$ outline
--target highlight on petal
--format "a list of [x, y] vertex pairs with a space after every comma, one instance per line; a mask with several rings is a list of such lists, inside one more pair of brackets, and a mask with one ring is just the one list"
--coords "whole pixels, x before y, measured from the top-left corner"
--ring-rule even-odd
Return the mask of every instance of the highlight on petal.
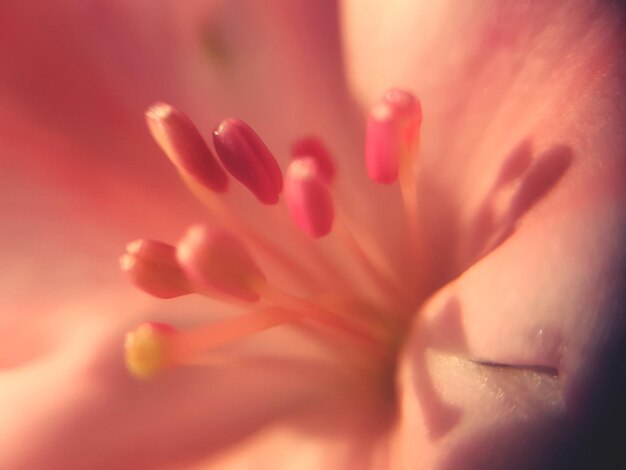
[[243, 184], [264, 204], [274, 204], [278, 202], [278, 198], [282, 190], [283, 184], [282, 174], [275, 159], [265, 144], [249, 125], [238, 119], [227, 119], [221, 123], [213, 133], [213, 140], [217, 154], [230, 174]]
[[184, 273], [176, 261], [176, 249], [172, 246], [155, 240], [137, 240], [127, 245], [127, 253], [120, 258], [120, 267], [129, 279], [140, 289], [159, 298], [172, 298], [191, 293], [188, 281]]
[[290, 214], [296, 225], [313, 238], [319, 238], [325, 236], [331, 231], [334, 217], [334, 208], [331, 194], [327, 184], [327, 178], [320, 168], [319, 163], [314, 157], [301, 157], [291, 162], [288, 168], [285, 180], [285, 197]]
[[176, 257], [182, 268], [189, 278], [197, 284], [199, 288], [228, 295], [245, 301], [257, 301], [260, 297], [260, 291], [265, 283], [265, 277], [242, 243], [233, 235], [223, 230], [197, 225], [190, 228], [182, 240], [178, 243]]
[[366, 136], [365, 153], [366, 166], [369, 177], [375, 182], [389, 184], [397, 181], [402, 158], [408, 158], [409, 153], [416, 144], [417, 135], [422, 118], [422, 114], [420, 104], [412, 94], [392, 88], [371, 110], [368, 116]]
[[146, 111], [146, 121], [152, 136], [175, 166], [181, 171], [191, 176], [200, 183], [213, 191], [220, 193], [226, 191], [228, 187], [228, 180], [226, 174], [192, 122], [185, 114], [170, 105], [163, 103], [156, 103]]

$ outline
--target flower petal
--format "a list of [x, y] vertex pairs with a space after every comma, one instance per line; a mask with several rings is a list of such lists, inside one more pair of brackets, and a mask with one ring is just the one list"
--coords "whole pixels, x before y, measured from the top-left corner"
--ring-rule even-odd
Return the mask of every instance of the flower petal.
[[[623, 181], [626, 168], [623, 162], [605, 158], [606, 168], [578, 173], [575, 181], [569, 180], [517, 227], [510, 238], [432, 298], [419, 314], [402, 362], [401, 383], [402, 410], [398, 442], [400, 459], [426, 459], [429, 468], [469, 466], [497, 468], [509, 459], [523, 468], [549, 466], [549, 459], [556, 459], [553, 468], [575, 460], [579, 439], [604, 446], [612, 442], [611, 428], [624, 416], [622, 402], [624, 369], [622, 359], [626, 329], [623, 316], [626, 252], [623, 242], [626, 236], [626, 193]], [[613, 455], [600, 448], [590, 448], [589, 456]], [[420, 457], [416, 448], [422, 449], [426, 456]], [[423, 447], [414, 444], [417, 435]]]
[[[0, 431], [5, 446], [0, 451], [0, 462], [6, 468], [48, 468], [52, 469], [109, 468], [112, 462], [120, 469], [165, 467], [196, 461], [238, 442], [267, 424], [306, 407], [310, 409], [318, 403], [326, 403], [345, 382], [341, 370], [314, 354], [308, 356], [300, 338], [298, 353], [278, 358], [272, 354], [273, 344], [285, 344], [285, 337], [280, 335], [262, 341], [264, 354], [233, 350], [220, 360], [219, 356], [206, 365], [175, 370], [150, 382], [137, 382], [124, 370], [121, 343], [126, 322], [92, 316], [80, 320], [77, 316], [56, 350], [24, 367], [5, 372], [0, 377], [0, 399], [5, 410]], [[47, 390], [44, 400], [41, 395], [41, 389]]]
[[[620, 143], [615, 140], [624, 116], [617, 103], [623, 100], [623, 7], [609, 1], [527, 2], [470, 1], [461, 8], [455, 1], [423, 2], [396, 0], [387, 3], [348, 1], [344, 5], [349, 78], [362, 102], [372, 103], [390, 84], [416, 92], [422, 104], [424, 117], [422, 128], [419, 185], [420, 222], [424, 229], [422, 250], [430, 259], [428, 276], [435, 288], [458, 275], [480, 256], [478, 245], [487, 244], [492, 232], [487, 228], [494, 194], [502, 198], [523, 180], [527, 168], [558, 146], [567, 145], [577, 161], [598, 158], [589, 148], [604, 138], [614, 142], [615, 150], [607, 149], [607, 154], [618, 156]], [[494, 187], [506, 166], [511, 179], [503, 192]], [[552, 169], [555, 180], [560, 177], [557, 163]], [[576, 171], [564, 165], [562, 172]], [[466, 242], [473, 236], [472, 247]], [[367, 40], [368, 48], [360, 47]]]

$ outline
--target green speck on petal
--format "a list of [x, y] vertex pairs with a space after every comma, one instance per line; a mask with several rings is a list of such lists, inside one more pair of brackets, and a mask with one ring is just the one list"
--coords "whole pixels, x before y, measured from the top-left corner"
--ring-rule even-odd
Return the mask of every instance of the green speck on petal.
[[200, 29], [200, 42], [204, 53], [208, 59], [212, 64], [224, 66], [228, 65], [231, 59], [231, 55], [226, 41], [220, 29], [215, 25], [206, 25]]

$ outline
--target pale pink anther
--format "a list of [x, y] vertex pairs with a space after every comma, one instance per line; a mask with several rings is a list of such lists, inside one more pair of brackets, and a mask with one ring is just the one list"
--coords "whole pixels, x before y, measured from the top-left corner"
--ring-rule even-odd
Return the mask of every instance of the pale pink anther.
[[151, 240], [137, 240], [127, 245], [127, 253], [120, 258], [120, 267], [131, 282], [144, 291], [159, 298], [172, 298], [191, 293], [188, 280], [176, 260], [176, 248], [163, 242]]
[[177, 246], [176, 258], [189, 279], [197, 285], [199, 291], [227, 295], [248, 301], [257, 301], [260, 297], [260, 292], [265, 282], [265, 277], [242, 243], [235, 236], [223, 230], [197, 225], [190, 228]]
[[322, 178], [329, 184], [333, 182], [335, 174], [335, 168], [332, 157], [328, 149], [320, 139], [311, 136], [299, 139], [291, 146], [291, 154], [293, 159], [305, 158], [310, 157], [314, 158], [318, 166]]
[[319, 167], [318, 162], [314, 157], [302, 157], [291, 162], [288, 168], [285, 181], [285, 197], [290, 214], [296, 225], [311, 237], [318, 238], [325, 236], [331, 231], [334, 217], [334, 209], [332, 197], [328, 186]]
[[163, 103], [156, 103], [148, 109], [145, 115], [149, 130], [157, 143], [179, 171], [190, 176], [199, 183], [215, 192], [225, 192], [228, 186], [228, 179], [225, 172], [191, 120], [183, 113], [170, 105]]
[[275, 158], [261, 139], [247, 123], [237, 119], [227, 119], [221, 123], [213, 133], [214, 146], [219, 157], [230, 174], [244, 185], [264, 204], [276, 204], [283, 187], [282, 174]]
[[367, 123], [365, 151], [366, 166], [369, 177], [375, 182], [389, 184], [397, 181], [401, 157], [410, 151], [417, 139], [422, 117], [421, 106], [417, 100], [412, 94], [399, 90], [394, 89], [387, 92], [379, 102], [371, 108]]

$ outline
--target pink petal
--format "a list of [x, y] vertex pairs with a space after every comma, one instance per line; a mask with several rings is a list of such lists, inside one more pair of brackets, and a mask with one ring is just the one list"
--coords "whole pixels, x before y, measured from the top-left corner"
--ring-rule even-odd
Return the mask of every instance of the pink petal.
[[[540, 366], [558, 369], [562, 376], [567, 400], [584, 393], [580, 389], [589, 385], [585, 378], [601, 359], [602, 348], [607, 348], [611, 339], [604, 331], [619, 335], [620, 302], [624, 253], [623, 243], [626, 219], [623, 203], [626, 192], [620, 182], [606, 178], [603, 186], [577, 192], [551, 206], [538, 209], [501, 248], [494, 251], [439, 294], [426, 308], [424, 322], [446, 322], [441, 315], [449, 315], [445, 306], [456, 302], [460, 307], [459, 318], [464, 332], [462, 344], [450, 337], [451, 348], [477, 359], [523, 366]], [[571, 407], [577, 407], [583, 404], [572, 402]]]
[[[612, 425], [624, 417], [618, 402], [604, 400], [624, 390], [620, 353], [625, 335], [623, 319], [624, 237], [626, 218], [624, 206], [624, 107], [622, 10], [609, 2], [543, 3], [473, 2], [460, 9], [455, 2], [397, 2], [381, 11], [374, 2], [347, 2], [345, 9], [350, 77], [362, 102], [371, 103], [391, 84], [416, 91], [423, 105], [420, 205], [429, 288], [445, 287], [419, 312], [400, 367], [400, 415], [393, 455], [396, 466], [434, 468], [536, 468], [577, 449], [559, 447], [565, 443], [611, 441]], [[369, 49], [360, 48], [367, 37]], [[557, 369], [558, 379], [549, 374]]]
[[[344, 20], [349, 78], [362, 102], [371, 105], [391, 84], [415, 92], [423, 105], [423, 116], [420, 161], [420, 221], [425, 228], [423, 252], [431, 258], [429, 277], [435, 287], [456, 276], [470, 265], [479, 255], [463, 244], [473, 235], [482, 243], [491, 235], [473, 225], [508, 159], [535, 161], [551, 148], [560, 145], [569, 146], [576, 162], [598, 158], [588, 150], [586, 138], [611, 139], [616, 149], [620, 148], [616, 140], [622, 115], [616, 103], [624, 92], [618, 70], [623, 69], [621, 9], [610, 2], [594, 1], [525, 3], [472, 1], [460, 9], [455, 1], [415, 2], [397, 0], [382, 10], [376, 2], [347, 1], [344, 5]], [[606, 149], [612, 155], [618, 152]]]
[[[625, 333], [623, 316], [626, 215], [624, 208], [626, 165], [608, 154], [600, 141], [596, 161], [604, 161], [602, 166], [579, 164], [575, 178], [565, 179], [522, 220], [505, 242], [440, 291], [420, 310], [401, 365], [401, 416], [397, 445], [399, 460], [420, 462], [428, 468], [451, 467], [498, 467], [509, 461], [518, 461], [521, 469], [545, 465], [548, 458], [566, 458], [558, 452], [575, 453], [575, 447], [559, 447], [578, 439], [611, 442], [611, 425], [622, 416], [614, 397], [622, 388], [613, 389], [623, 376], [622, 356]], [[603, 423], [595, 432], [594, 419]]]
[[[267, 424], [306, 407], [310, 408], [326, 402], [346, 384], [340, 369], [314, 353], [306, 353], [307, 345], [297, 338], [298, 352], [288, 356], [276, 357], [274, 345], [289, 341], [289, 335], [271, 335], [259, 345], [265, 353], [230, 350], [225, 357], [205, 366], [182, 368], [149, 382], [137, 382], [124, 370], [121, 343], [123, 323], [93, 317], [73, 321], [74, 329], [65, 332], [58, 347], [41, 359], [2, 374], [0, 396], [5, 412], [0, 430], [4, 445], [0, 451], [0, 460], [7, 468], [48, 468], [52, 469], [109, 468], [112, 462], [120, 469], [161, 467], [195, 461], [240, 441]], [[111, 301], [106, 308], [123, 306]], [[42, 389], [48, 390], [43, 400]]]

